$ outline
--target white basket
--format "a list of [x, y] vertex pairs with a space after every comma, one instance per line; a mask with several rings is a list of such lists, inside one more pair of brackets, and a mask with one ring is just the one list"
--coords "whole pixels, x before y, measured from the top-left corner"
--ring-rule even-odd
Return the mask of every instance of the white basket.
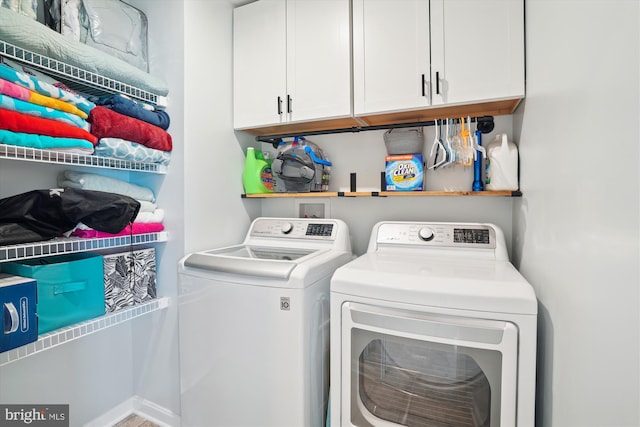
[[419, 154], [423, 152], [424, 142], [424, 136], [422, 128], [401, 128], [397, 129], [390, 129], [384, 133], [384, 140], [387, 152], [388, 155], [405, 154]]

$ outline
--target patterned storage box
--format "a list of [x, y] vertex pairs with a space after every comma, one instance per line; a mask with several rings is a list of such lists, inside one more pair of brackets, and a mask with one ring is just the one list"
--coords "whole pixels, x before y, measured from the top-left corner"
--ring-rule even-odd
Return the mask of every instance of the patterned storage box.
[[106, 312], [112, 312], [150, 300], [156, 297], [156, 264], [154, 247], [125, 252], [108, 254], [103, 255], [105, 306]]

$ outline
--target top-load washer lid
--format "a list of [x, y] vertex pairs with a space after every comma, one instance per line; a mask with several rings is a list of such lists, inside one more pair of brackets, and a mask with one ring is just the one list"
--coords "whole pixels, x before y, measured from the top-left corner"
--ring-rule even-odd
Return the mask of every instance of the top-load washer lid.
[[337, 219], [311, 218], [284, 218], [260, 217], [253, 221], [242, 244], [198, 252], [184, 256], [180, 263], [180, 272], [225, 280], [230, 280], [257, 285], [303, 287], [320, 279], [331, 275], [336, 268], [352, 259], [349, 232], [346, 223]]
[[223, 273], [254, 276], [286, 280], [301, 259], [320, 251], [309, 249], [274, 247], [257, 247], [241, 245], [216, 250], [194, 253], [186, 257], [184, 261], [185, 266]]
[[508, 260], [504, 238], [499, 228], [490, 224], [420, 223], [413, 222], [382, 222], [374, 226], [367, 253], [336, 270], [331, 281], [331, 292], [363, 297], [385, 301], [452, 309], [529, 315], [537, 313], [537, 301], [532, 287]]

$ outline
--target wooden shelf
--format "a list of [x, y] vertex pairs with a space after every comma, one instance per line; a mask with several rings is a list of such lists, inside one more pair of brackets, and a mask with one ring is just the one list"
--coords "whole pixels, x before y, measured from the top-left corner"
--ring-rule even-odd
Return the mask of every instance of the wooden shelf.
[[395, 192], [380, 191], [380, 192], [373, 191], [359, 192], [320, 192], [298, 193], [277, 193], [255, 194], [242, 194], [241, 198], [303, 198], [332, 197], [415, 197], [470, 196], [499, 197], [519, 197], [523, 194], [519, 191], [512, 191], [507, 190], [503, 191], [417, 191]]
[[388, 126], [426, 122], [438, 119], [464, 117], [469, 116], [474, 117], [504, 115], [512, 114], [520, 103], [522, 98], [512, 98], [457, 105], [435, 106], [422, 109], [389, 112], [351, 117], [345, 117], [312, 121], [277, 124], [253, 128], [244, 128], [236, 130], [245, 132], [257, 137], [309, 134], [319, 134], [332, 131], [357, 132], [377, 127], [383, 128]]

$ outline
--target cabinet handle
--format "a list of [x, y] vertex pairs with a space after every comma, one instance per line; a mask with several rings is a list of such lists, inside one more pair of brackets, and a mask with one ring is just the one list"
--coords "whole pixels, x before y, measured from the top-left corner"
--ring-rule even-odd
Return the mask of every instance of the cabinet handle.
[[426, 95], [425, 88], [425, 74], [422, 74], [421, 77], [422, 96], [424, 97]]
[[289, 94], [288, 96], [287, 94], [287, 113], [291, 113], [292, 111], [292, 99]]
[[436, 72], [436, 94], [440, 95], [439, 80], [439, 72]]
[[282, 113], [282, 100], [280, 96], [278, 96], [277, 99], [277, 111], [278, 115], [281, 115]]

